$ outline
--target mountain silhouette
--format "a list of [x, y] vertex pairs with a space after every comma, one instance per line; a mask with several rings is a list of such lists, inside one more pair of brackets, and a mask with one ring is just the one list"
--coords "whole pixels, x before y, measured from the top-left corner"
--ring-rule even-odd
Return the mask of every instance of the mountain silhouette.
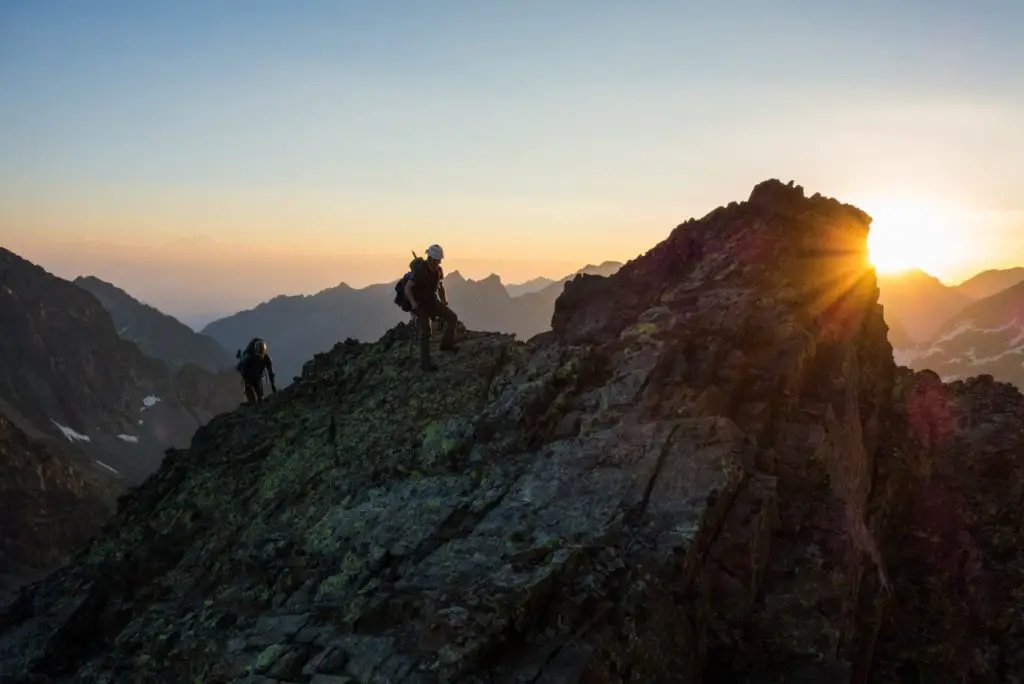
[[947, 321], [972, 300], [956, 289], [946, 285], [933, 276], [918, 269], [913, 269], [902, 273], [878, 276], [879, 300], [884, 307], [887, 318], [898, 320], [906, 335], [916, 342], [926, 341]]
[[906, 352], [906, 363], [917, 370], [930, 369], [948, 381], [985, 374], [993, 376], [998, 381], [1010, 383], [1024, 389], [1024, 281], [967, 306], [943, 325], [929, 342]]
[[1024, 267], [1015, 267], [1007, 269], [997, 269], [984, 271], [963, 282], [956, 286], [956, 290], [971, 300], [977, 301], [994, 295], [1024, 281]]
[[515, 297], [527, 294], [538, 292], [551, 285], [556, 281], [550, 278], [544, 277], [539, 277], [521, 283], [513, 284], [506, 284], [505, 287], [510, 296]]
[[110, 525], [63, 567], [0, 606], [0, 659], [13, 682], [309, 681], [316, 682], [809, 682], [1006, 681], [1024, 675], [1013, 635], [1024, 631], [1020, 562], [1024, 396], [987, 376], [944, 385], [935, 374], [895, 367], [866, 246], [870, 218], [858, 209], [777, 181], [765, 181], [749, 197], [679, 225], [665, 240], [609, 277], [582, 275], [565, 284], [547, 331], [524, 342], [502, 333], [469, 331], [438, 373], [417, 373], [411, 326], [398, 323], [372, 344], [348, 339], [309, 360], [298, 380], [260, 408], [220, 415], [198, 430], [188, 450], [172, 450], [155, 475], [125, 497]]
[[163, 361], [146, 356], [136, 344], [118, 336], [112, 317], [93, 294], [0, 247], [0, 359], [0, 412], [34, 440], [56, 440], [87, 456], [92, 467], [115, 473], [127, 483], [135, 484], [157, 469], [167, 447], [187, 446], [195, 429], [217, 414], [238, 407], [242, 391], [235, 373], [213, 374], [190, 363], [173, 372]]
[[[395, 324], [409, 319], [409, 315], [394, 305], [394, 281], [357, 289], [343, 283], [312, 295], [278, 296], [253, 308], [210, 323], [202, 331], [228, 350], [242, 348], [254, 335], [267, 339], [281, 387], [301, 373], [302, 366], [316, 354], [329, 350], [340, 340], [351, 338], [365, 340], [376, 339]], [[581, 273], [611, 275], [622, 265], [617, 262], [610, 261], [595, 265], [590, 265], [535, 292], [512, 297], [495, 273], [481, 280], [466, 279], [456, 271], [446, 274], [445, 285], [450, 302], [465, 326], [472, 329], [512, 333], [525, 340], [549, 329], [555, 301], [568, 281]]]
[[504, 285], [510, 296], [517, 297], [527, 294], [535, 294], [553, 285], [566, 282], [580, 274], [607, 276], [613, 275], [622, 266], [622, 262], [606, 261], [597, 265], [589, 264], [570, 275], [557, 280], [544, 277], [540, 277], [518, 284], [509, 284]]
[[177, 370], [190, 362], [213, 373], [231, 369], [235, 359], [211, 337], [197, 333], [187, 325], [147, 304], [142, 303], [114, 285], [92, 276], [76, 278], [73, 283], [93, 294], [111, 315], [119, 335], [123, 338], [136, 343], [147, 356], [164, 361], [173, 370]]

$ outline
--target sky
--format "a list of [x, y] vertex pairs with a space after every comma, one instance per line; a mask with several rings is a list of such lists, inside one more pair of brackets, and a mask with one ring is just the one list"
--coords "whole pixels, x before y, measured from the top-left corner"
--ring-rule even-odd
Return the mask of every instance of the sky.
[[583, 2], [442, 0], [268, 2], [255, 0], [149, 2], [97, 0], [0, 1], [0, 244], [64, 277], [94, 274], [181, 318], [231, 313], [279, 294], [309, 293], [344, 282], [357, 286], [399, 278], [414, 251], [436, 242], [446, 247], [446, 268], [477, 279], [496, 271], [507, 282], [564, 275], [588, 263], [633, 258], [658, 242], [678, 223], [747, 196], [755, 183], [773, 177], [858, 205], [875, 217], [872, 239], [888, 265], [917, 265], [952, 284], [986, 268], [1024, 264], [1024, 43], [1024, 2], [828, 1]]

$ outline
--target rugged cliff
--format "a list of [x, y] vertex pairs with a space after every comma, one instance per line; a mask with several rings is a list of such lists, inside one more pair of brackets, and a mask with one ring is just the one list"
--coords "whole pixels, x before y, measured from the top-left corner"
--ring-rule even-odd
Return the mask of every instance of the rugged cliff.
[[[221, 415], [197, 432], [190, 449], [170, 454], [157, 474], [127, 497], [103, 537], [81, 550], [70, 565], [27, 589], [0, 611], [0, 657], [14, 682], [609, 682], [902, 682], [915, 651], [926, 654], [917, 671], [964, 671], [981, 657], [990, 657], [995, 672], [1021, 672], [989, 632], [960, 634], [956, 652], [935, 621], [965, 615], [983, 622], [989, 602], [961, 602], [947, 575], [926, 576], [933, 600], [916, 599], [922, 552], [932, 552], [912, 496], [944, 481], [925, 477], [931, 460], [958, 469], [951, 443], [970, 451], [982, 471], [989, 452], [1010, 459], [1011, 438], [918, 410], [918, 386], [896, 373], [865, 249], [869, 218], [854, 208], [771, 180], [756, 187], [750, 197], [680, 226], [662, 243], [609, 278], [581, 276], [567, 284], [548, 332], [524, 344], [504, 335], [471, 333], [438, 374], [419, 374], [409, 330], [398, 325], [374, 345], [348, 341], [306, 363], [300, 380], [255, 412]], [[1021, 404], [1020, 394], [982, 382], [938, 393], [974, 402], [968, 414], [982, 417], [987, 402]], [[984, 483], [977, 479], [963, 486], [964, 527], [989, 535], [973, 512]], [[1017, 505], [1009, 480], [985, 515], [1005, 521]], [[994, 588], [1013, 579], [990, 565]]]

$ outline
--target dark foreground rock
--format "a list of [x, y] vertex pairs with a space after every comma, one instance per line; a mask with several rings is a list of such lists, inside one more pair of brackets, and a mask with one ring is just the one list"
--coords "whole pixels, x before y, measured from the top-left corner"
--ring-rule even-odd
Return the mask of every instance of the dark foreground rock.
[[[374, 344], [346, 342], [308, 362], [299, 381], [256, 411], [219, 416], [197, 432], [189, 450], [171, 453], [158, 472], [127, 498], [108, 530], [70, 563], [0, 610], [0, 658], [11, 682], [533, 682], [539, 684], [637, 682], [897, 682], [913, 649], [948, 643], [932, 622], [958, 613], [935, 612], [940, 602], [907, 601], [920, 581], [943, 582], [914, 575], [920, 555], [908, 541], [922, 464], [945, 453], [940, 443], [920, 441], [934, 420], [910, 411], [895, 368], [865, 251], [869, 218], [853, 208], [774, 181], [757, 186], [749, 199], [679, 226], [668, 239], [609, 278], [581, 276], [565, 286], [548, 333], [523, 344], [503, 335], [471, 333], [435, 375], [418, 372], [409, 330], [400, 325]], [[946, 426], [975, 451], [1007, 449], [974, 425]], [[957, 653], [944, 653], [948, 672], [964, 671], [980, 643], [970, 631]], [[1010, 490], [995, 506], [1015, 505]], [[969, 615], [984, 621], [983, 602]]]
[[886, 560], [892, 569], [893, 600], [876, 655], [876, 679], [880, 682], [956, 682], [999, 683], [1024, 681], [1024, 429], [1024, 398], [1016, 388], [985, 376], [943, 385], [934, 373], [900, 370], [889, 440], [893, 453], [887, 480], [898, 493], [891, 497], [892, 534], [885, 541]]
[[0, 597], [28, 581], [38, 579], [61, 562], [67, 554], [98, 531], [115, 510], [117, 496], [122, 491], [119, 485], [104, 476], [76, 466], [70, 455], [58, 452], [48, 445], [31, 439], [5, 416], [0, 413]]

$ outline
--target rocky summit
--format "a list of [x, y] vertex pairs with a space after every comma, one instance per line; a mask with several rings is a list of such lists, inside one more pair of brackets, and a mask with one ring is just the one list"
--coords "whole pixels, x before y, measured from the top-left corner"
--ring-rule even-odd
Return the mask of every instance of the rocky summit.
[[757, 185], [749, 198], [678, 226], [666, 240], [610, 277], [581, 275], [569, 282], [555, 306], [551, 331], [523, 343], [511, 336], [469, 332], [436, 374], [420, 373], [410, 329], [398, 325], [372, 345], [349, 340], [307, 362], [296, 382], [257, 410], [220, 415], [196, 432], [189, 449], [170, 452], [158, 472], [120, 501], [117, 517], [66, 565], [0, 608], [0, 658], [8, 682], [310, 682], [314, 684], [533, 682], [537, 684], [699, 682], [1001, 682], [1023, 677], [1018, 574], [1021, 394], [988, 378], [945, 386], [935, 376], [896, 369], [866, 252], [870, 218], [857, 209], [774, 180]]

